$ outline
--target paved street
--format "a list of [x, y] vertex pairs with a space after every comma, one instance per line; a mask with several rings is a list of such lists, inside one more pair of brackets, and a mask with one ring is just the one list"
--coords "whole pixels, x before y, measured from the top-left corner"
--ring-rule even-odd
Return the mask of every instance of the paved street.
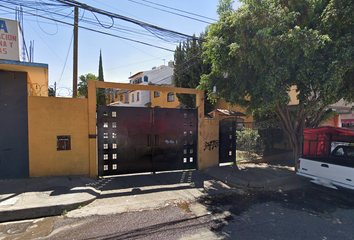
[[67, 217], [71, 214], [61, 216], [28, 220], [17, 222], [9, 222], [0, 224], [0, 239], [135, 239], [354, 239], [354, 230], [351, 226], [354, 219], [353, 195], [342, 194], [315, 186], [310, 185], [304, 188], [287, 191], [268, 191], [256, 189], [251, 189], [242, 193], [231, 193], [213, 196], [206, 196], [196, 201], [183, 201], [171, 203], [159, 208], [104, 215], [96, 215], [77, 217]]

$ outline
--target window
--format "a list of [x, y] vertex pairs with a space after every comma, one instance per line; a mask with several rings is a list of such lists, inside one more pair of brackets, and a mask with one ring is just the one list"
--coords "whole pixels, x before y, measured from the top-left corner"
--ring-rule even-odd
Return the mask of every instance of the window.
[[108, 98], [109, 102], [111, 99], [111, 95], [109, 95]]
[[160, 96], [160, 92], [159, 91], [155, 91], [154, 94], [154, 96], [155, 98]]
[[148, 76], [144, 76], [144, 82], [148, 82]]
[[140, 78], [135, 78], [137, 79], [133, 80], [133, 84], [138, 84], [142, 82], [142, 77], [138, 77]]
[[354, 157], [354, 149], [352, 148], [347, 148], [346, 152], [349, 157]]
[[115, 93], [115, 98], [119, 97], [118, 96], [118, 93], [116, 91]]
[[137, 101], [140, 101], [140, 93], [138, 91], [137, 96]]
[[120, 97], [120, 101], [123, 101], [123, 95], [121, 93]]
[[336, 152], [332, 155], [339, 156], [343, 156], [344, 154], [344, 149], [341, 147], [336, 150], [338, 151], [334, 151]]
[[60, 150], [71, 150], [71, 137], [70, 135], [68, 136], [57, 136], [57, 148], [58, 152]]
[[132, 94], [132, 102], [134, 102], [134, 94]]
[[168, 93], [167, 100], [169, 102], [173, 102], [174, 100], [174, 93], [170, 93], [172, 92]]

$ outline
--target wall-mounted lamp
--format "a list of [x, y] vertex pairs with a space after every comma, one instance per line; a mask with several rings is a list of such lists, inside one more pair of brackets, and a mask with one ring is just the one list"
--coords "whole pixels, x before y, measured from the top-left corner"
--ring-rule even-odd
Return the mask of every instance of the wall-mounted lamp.
[[217, 99], [218, 97], [218, 95], [216, 91], [216, 85], [215, 87], [214, 85], [213, 90], [211, 94], [212, 99]]

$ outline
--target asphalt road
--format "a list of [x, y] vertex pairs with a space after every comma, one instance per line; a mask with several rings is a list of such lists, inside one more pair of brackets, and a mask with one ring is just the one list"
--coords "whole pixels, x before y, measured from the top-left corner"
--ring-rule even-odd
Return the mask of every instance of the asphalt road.
[[[196, 203], [174, 203], [159, 209], [155, 209], [100, 216], [94, 216], [78, 218], [70, 218], [63, 216], [28, 220], [20, 222], [10, 222], [0, 224], [0, 239], [204, 239], [327, 239], [354, 239], [354, 229], [351, 225], [354, 221], [354, 195], [340, 195], [332, 191], [323, 191], [324, 188], [310, 187], [305, 189], [284, 192], [280, 189], [276, 192], [271, 192], [259, 190], [251, 190], [242, 195], [225, 195], [205, 198]], [[203, 211], [193, 212], [197, 205]]]

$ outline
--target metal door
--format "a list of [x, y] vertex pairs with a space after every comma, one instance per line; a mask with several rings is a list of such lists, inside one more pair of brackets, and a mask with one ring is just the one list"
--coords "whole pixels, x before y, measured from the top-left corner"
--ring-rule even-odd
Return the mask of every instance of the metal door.
[[100, 176], [128, 173], [148, 172], [196, 168], [197, 118], [197, 110], [165, 109], [157, 108], [153, 109], [149, 108], [125, 107], [111, 107], [99, 106], [97, 111], [98, 139], [98, 168]]
[[113, 107], [99, 106], [97, 111], [98, 145], [98, 167], [99, 175], [112, 175], [126, 173], [130, 173], [152, 171], [151, 146], [151, 116], [149, 108], [121, 107]]
[[0, 71], [0, 179], [23, 178], [29, 178], [29, 164], [28, 141], [28, 119], [27, 96], [27, 72], [20, 72]]
[[236, 163], [236, 120], [232, 118], [228, 118], [230, 119], [225, 119], [219, 123], [219, 163], [233, 162]]
[[178, 109], [157, 108], [153, 109], [153, 134], [154, 142], [152, 158], [154, 171], [174, 170], [183, 169], [193, 169], [197, 168], [197, 160], [196, 156], [197, 146], [197, 110], [191, 109]]

